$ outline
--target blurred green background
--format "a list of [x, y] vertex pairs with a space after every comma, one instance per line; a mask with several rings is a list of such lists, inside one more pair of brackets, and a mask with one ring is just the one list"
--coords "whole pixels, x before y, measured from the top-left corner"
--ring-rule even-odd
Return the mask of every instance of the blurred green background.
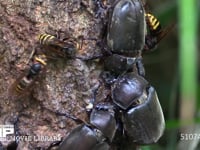
[[142, 147], [142, 150], [199, 150], [200, 148], [200, 109], [200, 77], [199, 73], [200, 63], [200, 55], [199, 51], [200, 45], [199, 41], [200, 29], [198, 28], [200, 24], [200, 0], [145, 0], [150, 10], [159, 20], [163, 28], [164, 28], [175, 22], [177, 24], [174, 28], [159, 44], [156, 50], [150, 53], [144, 54], [144, 63], [146, 71], [146, 78], [156, 89], [162, 106], [166, 121], [166, 129], [164, 135], [156, 145]]

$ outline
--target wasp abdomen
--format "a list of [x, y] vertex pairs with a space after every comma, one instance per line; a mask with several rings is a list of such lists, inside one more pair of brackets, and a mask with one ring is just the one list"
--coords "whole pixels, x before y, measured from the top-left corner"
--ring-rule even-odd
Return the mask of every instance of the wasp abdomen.
[[45, 45], [49, 45], [52, 41], [52, 40], [56, 38], [57, 37], [47, 34], [40, 34], [39, 36], [39, 40], [40, 44]]
[[24, 91], [26, 88], [31, 82], [31, 80], [30, 80], [26, 77], [22, 78], [22, 79], [17, 85], [15, 90], [19, 93], [25, 92]]
[[146, 21], [150, 29], [150, 32], [152, 32], [152, 34], [156, 34], [160, 32], [161, 31], [161, 27], [160, 23], [157, 18], [153, 15], [149, 13], [147, 13], [146, 15], [145, 13]]
[[47, 58], [46, 60], [46, 55], [38, 55], [34, 57], [33, 62], [33, 63], [29, 69], [28, 72], [22, 75], [21, 76], [21, 77], [14, 82], [9, 90], [9, 94], [11, 98], [15, 100], [20, 98], [24, 96], [32, 87], [35, 81], [35, 80], [39, 74], [46, 64]]

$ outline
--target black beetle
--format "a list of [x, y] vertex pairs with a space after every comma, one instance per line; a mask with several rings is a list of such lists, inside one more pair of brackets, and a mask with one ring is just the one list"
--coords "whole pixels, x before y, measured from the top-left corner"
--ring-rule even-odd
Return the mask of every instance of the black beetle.
[[128, 73], [118, 78], [112, 86], [112, 98], [114, 103], [123, 110], [122, 113], [122, 119], [123, 127], [127, 135], [131, 138], [134, 143], [141, 144], [149, 144], [157, 142], [158, 140], [161, 136], [164, 130], [165, 124], [163, 113], [156, 92], [154, 88], [148, 84], [148, 83], [143, 77], [138, 75], [134, 73]]
[[[145, 22], [145, 13], [144, 9], [140, 0], [119, 0], [115, 5], [109, 16], [108, 24], [106, 41], [108, 47], [112, 54], [106, 58], [104, 60], [105, 70], [106, 70], [119, 75], [120, 74], [128, 71], [132, 71], [133, 65], [134, 63], [138, 66], [138, 70], [141, 75], [144, 75], [144, 70], [140, 60], [139, 62], [138, 59], [141, 60], [141, 52], [144, 46], [145, 42], [146, 23]], [[137, 65], [137, 63], [140, 63], [140, 65]]]
[[91, 113], [90, 118], [90, 123], [88, 124], [83, 124], [72, 130], [70, 133], [63, 141], [60, 145], [58, 149], [59, 150], [109, 150], [110, 145], [109, 147], [108, 143], [112, 141], [115, 134], [117, 128], [114, 114], [113, 107], [112, 105], [106, 104], [101, 103], [95, 107]]

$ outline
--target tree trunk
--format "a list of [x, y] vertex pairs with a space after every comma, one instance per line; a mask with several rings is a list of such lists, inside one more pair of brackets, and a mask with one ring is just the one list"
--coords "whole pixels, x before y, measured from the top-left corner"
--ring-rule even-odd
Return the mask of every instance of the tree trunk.
[[[81, 36], [85, 38], [92, 38], [99, 39], [102, 25], [98, 19], [95, 19], [94, 8], [92, 0], [24, 0], [0, 0], [0, 71], [0, 102], [1, 114], [0, 125], [11, 124], [15, 124], [16, 136], [22, 137], [22, 134], [27, 139], [18, 139], [18, 150], [37, 149], [35, 148], [47, 149], [54, 140], [49, 141], [40, 139], [43, 136], [60, 138], [65, 136], [73, 128], [78, 125], [74, 121], [68, 118], [57, 115], [56, 112], [67, 113], [83, 120], [87, 120], [87, 115], [85, 110], [85, 106], [93, 98], [92, 88], [98, 83], [99, 73], [102, 67], [96, 62], [91, 61], [87, 62], [78, 59], [71, 59], [67, 58], [52, 60], [49, 61], [45, 69], [40, 75], [30, 91], [26, 91], [25, 96], [16, 100], [11, 100], [9, 89], [17, 78], [23, 75], [26, 69], [30, 67], [27, 62], [29, 62], [31, 52], [38, 47], [41, 49], [37, 36], [42, 33], [49, 33], [57, 36], [58, 32], [61, 39], [68, 37], [77, 38]], [[91, 57], [100, 53], [100, 49], [96, 45], [96, 41], [92, 40], [84, 40], [82, 48], [78, 50], [76, 56], [84, 58]], [[11, 141], [1, 141], [2, 145], [5, 147], [11, 143]]]

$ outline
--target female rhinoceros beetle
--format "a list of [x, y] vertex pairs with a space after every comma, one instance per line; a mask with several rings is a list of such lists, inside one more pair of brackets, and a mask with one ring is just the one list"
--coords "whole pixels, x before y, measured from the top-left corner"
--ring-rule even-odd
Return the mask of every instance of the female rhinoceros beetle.
[[161, 136], [164, 130], [165, 124], [163, 113], [156, 92], [154, 88], [148, 84], [148, 83], [143, 77], [138, 75], [134, 73], [127, 73], [117, 79], [113, 85], [111, 86], [112, 90], [112, 97], [113, 103], [117, 105], [122, 111], [122, 118], [123, 128], [127, 136], [131, 138], [134, 143], [141, 144], [149, 144], [157, 142]]
[[108, 71], [112, 72], [112, 74], [116, 74], [118, 75], [128, 71], [132, 71], [134, 63], [135, 64], [136, 64], [138, 68], [139, 73], [144, 76], [144, 72], [143, 65], [141, 65], [141, 52], [143, 49], [145, 42], [146, 25], [145, 20], [145, 12], [142, 3], [138, 0], [119, 0], [115, 5], [111, 11], [109, 15], [108, 25], [107, 30], [106, 42], [109, 50], [111, 51], [111, 55], [104, 59], [104, 62], [105, 70]]

